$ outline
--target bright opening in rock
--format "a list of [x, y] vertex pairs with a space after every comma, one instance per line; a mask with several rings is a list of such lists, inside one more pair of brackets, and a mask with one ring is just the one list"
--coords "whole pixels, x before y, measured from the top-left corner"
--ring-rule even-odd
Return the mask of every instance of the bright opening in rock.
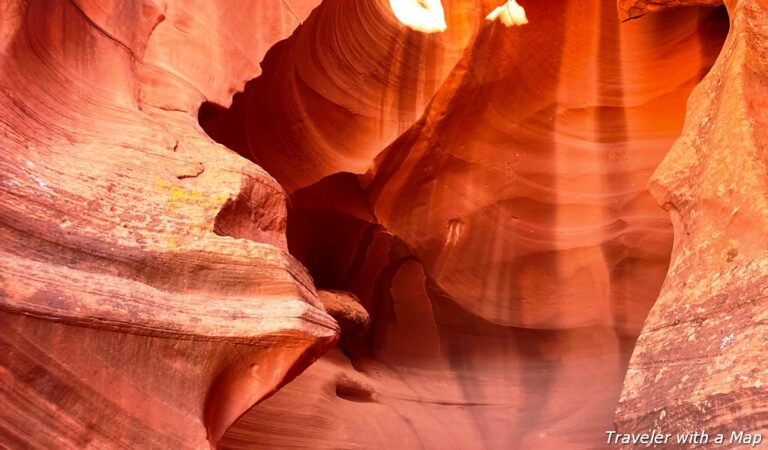
[[525, 9], [514, 0], [509, 0], [507, 3], [494, 9], [493, 11], [486, 16], [486, 20], [493, 21], [498, 20], [506, 26], [523, 25], [529, 23], [525, 13]]
[[389, 0], [392, 11], [397, 19], [406, 26], [415, 30], [427, 33], [441, 32], [447, 29], [443, 7], [441, 0]]

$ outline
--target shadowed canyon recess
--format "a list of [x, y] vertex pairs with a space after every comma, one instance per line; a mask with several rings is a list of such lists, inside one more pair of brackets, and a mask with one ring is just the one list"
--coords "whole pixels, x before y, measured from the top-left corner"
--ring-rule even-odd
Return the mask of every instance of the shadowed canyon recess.
[[0, 405], [0, 446], [9, 448], [442, 449], [611, 448], [610, 436], [742, 431], [749, 436], [766, 431], [766, 299], [768, 295], [768, 179], [765, 167], [768, 132], [768, 3], [755, 0], [545, 0], [138, 0], [12, 0], [0, 4], [0, 261]]

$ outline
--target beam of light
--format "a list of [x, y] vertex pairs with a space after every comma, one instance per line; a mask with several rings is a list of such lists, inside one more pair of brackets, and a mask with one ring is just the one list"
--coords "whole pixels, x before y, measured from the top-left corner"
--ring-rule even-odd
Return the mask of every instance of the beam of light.
[[390, 0], [390, 6], [396, 18], [404, 25], [415, 30], [427, 33], [440, 32], [445, 31], [447, 28], [442, 4], [440, 0]]
[[517, 3], [516, 0], [510, 0], [503, 5], [498, 7], [485, 17], [490, 21], [500, 20], [507, 27], [527, 24], [528, 22], [524, 8]]

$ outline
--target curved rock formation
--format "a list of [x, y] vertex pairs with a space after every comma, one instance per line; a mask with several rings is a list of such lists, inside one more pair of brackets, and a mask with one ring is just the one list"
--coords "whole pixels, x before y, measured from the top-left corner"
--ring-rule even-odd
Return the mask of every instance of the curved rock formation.
[[669, 8], [692, 6], [705, 6], [710, 7], [715, 6], [719, 6], [723, 4], [723, 0], [618, 0], [619, 15], [622, 20], [628, 20], [638, 18], [650, 13]]
[[[0, 140], [3, 151], [0, 155], [0, 312], [2, 351], [0, 358], [0, 446], [14, 448], [206, 448], [214, 444], [238, 416], [299, 373], [337, 340], [338, 326], [324, 311], [308, 273], [287, 251], [285, 235], [286, 199], [282, 188], [263, 170], [208, 139], [195, 123], [195, 112], [204, 100], [227, 104], [233, 92], [259, 73], [259, 62], [268, 48], [292, 31], [314, 2], [183, 2], [41, 1], [4, 1], [0, 11]], [[256, 14], [241, 15], [243, 6]]]
[[[365, 342], [344, 343], [344, 351], [323, 359], [293, 383], [243, 417], [221, 440], [225, 448], [260, 448], [293, 445], [332, 448], [539, 448], [599, 446], [610, 423], [634, 340], [664, 280], [672, 243], [670, 220], [645, 189], [649, 177], [680, 133], [687, 96], [718, 54], [728, 24], [720, 10], [673, 10], [621, 25], [612, 2], [523, 2], [530, 24], [511, 28], [484, 19], [499, 4], [478, 5], [463, 38], [467, 46], [445, 77], [434, 77], [435, 92], [420, 118], [382, 150], [388, 139], [371, 133], [369, 124], [383, 117], [357, 108], [356, 98], [414, 98], [413, 90], [394, 80], [380, 77], [366, 59], [326, 59], [321, 71], [296, 71], [304, 59], [294, 56], [306, 38], [326, 29], [335, 38], [313, 39], [314, 59], [343, 55], [382, 40], [375, 23], [365, 23], [352, 41], [331, 20], [340, 3], [327, 1], [290, 38], [266, 57], [263, 76], [249, 84], [228, 112], [209, 108], [201, 113], [201, 123], [211, 136], [266, 167], [291, 196], [288, 224], [289, 249], [307, 266], [320, 287], [354, 292], [371, 315], [371, 330]], [[422, 55], [423, 41], [442, 38], [431, 34], [396, 41], [392, 55]], [[411, 76], [440, 73], [442, 64], [394, 59]], [[338, 97], [311, 86], [324, 86], [329, 79], [341, 86], [360, 86]], [[444, 2], [449, 34], [454, 13], [474, 2]], [[291, 432], [290, 440], [279, 423], [317, 424]], [[381, 17], [357, 12], [349, 21]], [[357, 94], [375, 86], [376, 95]]]
[[765, 257], [765, 140], [766, 43], [764, 2], [728, 0], [732, 31], [716, 64], [730, 22], [716, 0], [618, 0], [592, 0], [278, 0], [218, 1], [13, 0], [0, 4], [0, 318], [0, 446], [14, 448], [438, 448], [443, 449], [600, 448], [615, 419], [618, 431], [762, 430]]
[[766, 432], [768, 401], [766, 389], [766, 308], [768, 253], [766, 238], [768, 211], [765, 165], [768, 142], [768, 105], [764, 96], [768, 85], [768, 32], [763, 24], [768, 23], [768, 6], [764, 2], [726, 1], [731, 20], [731, 29], [722, 52], [711, 71], [690, 97], [684, 131], [652, 178], [650, 186], [655, 197], [671, 215], [675, 230], [675, 244], [670, 268], [664, 287], [646, 322], [633, 355], [616, 416], [619, 431], [636, 432], [655, 428], [671, 433], [705, 430], [713, 437], [718, 433], [726, 434], [726, 448], [739, 446], [729, 441], [731, 431]]
[[448, 29], [443, 33], [424, 33], [410, 29], [397, 20], [387, 0], [354, 0], [350, 1], [325, 1], [291, 37], [273, 48], [263, 62], [264, 74], [250, 83], [242, 95], [235, 96], [232, 108], [226, 112], [210, 104], [204, 105], [200, 113], [200, 123], [212, 137], [262, 166], [290, 192], [312, 185], [327, 176], [340, 172], [364, 173], [377, 155], [421, 116], [427, 103], [453, 67], [477, 29], [485, 23], [484, 16], [494, 3], [483, 0], [453, 0], [444, 2]]

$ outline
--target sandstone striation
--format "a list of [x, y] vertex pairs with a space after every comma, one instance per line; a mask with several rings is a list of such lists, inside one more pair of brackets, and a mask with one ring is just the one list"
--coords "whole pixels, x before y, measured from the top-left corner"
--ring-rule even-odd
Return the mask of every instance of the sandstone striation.
[[0, 194], [0, 313], [2, 350], [0, 368], [0, 446], [12, 448], [209, 448], [239, 415], [294, 377], [336, 341], [339, 326], [325, 313], [308, 272], [286, 251], [286, 197], [280, 185], [262, 169], [209, 139], [197, 125], [195, 115], [203, 100], [228, 105], [232, 94], [260, 72], [259, 63], [269, 47], [289, 34], [317, 3], [300, 1], [204, 2], [30, 1], [5, 1], [0, 7]]
[[370, 318], [367, 312], [360, 304], [355, 295], [347, 292], [335, 291], [319, 291], [319, 298], [328, 314], [338, 321], [343, 337], [360, 337], [367, 331], [370, 325]]
[[445, 449], [602, 448], [606, 431], [765, 430], [764, 362], [766, 179], [767, 6], [756, 0], [712, 0], [618, 0], [591, 0], [227, 0], [217, 1], [14, 0], [0, 3], [0, 340], [0, 448], [327, 448], [428, 448]]
[[[679, 9], [621, 25], [614, 2], [522, 2], [529, 24], [515, 27], [484, 19], [499, 3], [444, 2], [448, 34], [424, 35], [359, 11], [349, 21], [375, 20], [406, 36], [391, 43], [400, 73], [421, 77], [445, 71], [448, 58], [418, 60], [432, 48], [424, 43], [449, 38], [458, 9], [476, 13], [461, 15], [470, 25], [453, 32], [464, 46], [444, 76], [434, 77], [428, 103], [410, 103], [408, 128], [384, 135], [371, 133], [370, 121], [388, 126], [389, 104], [364, 112], [353, 99], [385, 98], [414, 99], [413, 88], [381, 75], [364, 59], [326, 59], [322, 71], [285, 70], [311, 58], [296, 58], [296, 48], [322, 28], [334, 38], [313, 40], [314, 58], [352, 54], [369, 42], [384, 42], [375, 23], [365, 21], [352, 41], [329, 19], [340, 3], [327, 1], [288, 39], [266, 57], [263, 76], [250, 83], [228, 111], [208, 108], [200, 122], [211, 136], [264, 166], [289, 192], [288, 242], [291, 252], [308, 267], [319, 287], [354, 292], [372, 317], [367, 339], [342, 345], [340, 352], [322, 359], [306, 373], [238, 421], [221, 440], [224, 448], [280, 448], [289, 444], [328, 448], [579, 448], [599, 446], [611, 424], [633, 343], [665, 277], [672, 244], [672, 224], [645, 188], [649, 178], [682, 130], [686, 98], [719, 53], [728, 22], [720, 9]], [[342, 95], [327, 89], [329, 79], [352, 88]], [[287, 423], [313, 424], [285, 438]], [[337, 380], [356, 380], [354, 389]], [[372, 87], [376, 95], [358, 95]]]
[[634, 19], [641, 17], [647, 14], [669, 8], [689, 6], [701, 6], [708, 7], [719, 6], [723, 4], [723, 0], [618, 0], [619, 15], [622, 21]]
[[[768, 86], [768, 35], [763, 25], [768, 21], [768, 6], [762, 1], [725, 1], [731, 18], [731, 29], [719, 59], [689, 98], [685, 129], [650, 181], [651, 192], [671, 215], [675, 233], [673, 256], [664, 287], [644, 326], [630, 364], [616, 416], [617, 428], [630, 433], [654, 428], [673, 433], [704, 429], [711, 435], [736, 431], [768, 431], [766, 381], [766, 278], [768, 263], [766, 236], [768, 211], [765, 167], [768, 121], [765, 93]], [[727, 442], [725, 448], [737, 446]]]
[[[243, 93], [236, 95], [231, 109], [225, 111], [210, 103], [201, 107], [200, 122], [210, 136], [265, 168], [290, 193], [313, 184], [328, 176], [341, 172], [365, 173], [382, 150], [421, 117], [425, 107], [467, 47], [477, 30], [486, 24], [485, 15], [498, 5], [488, 0], [457, 0], [446, 2], [444, 14], [448, 29], [441, 33], [425, 33], [411, 29], [397, 20], [387, 0], [324, 1], [291, 38], [275, 46], [263, 61], [264, 75], [250, 82]], [[403, 3], [420, 3], [411, 0]]]

